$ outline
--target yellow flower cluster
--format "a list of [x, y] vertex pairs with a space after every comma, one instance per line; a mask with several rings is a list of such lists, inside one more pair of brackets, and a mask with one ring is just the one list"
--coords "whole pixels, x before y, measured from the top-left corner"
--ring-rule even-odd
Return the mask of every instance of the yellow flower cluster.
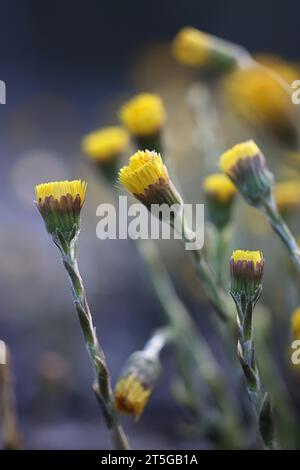
[[163, 163], [161, 156], [157, 153], [147, 150], [143, 151], [138, 151], [130, 158], [128, 166], [125, 166], [120, 169], [118, 179], [121, 184], [132, 194], [142, 194], [151, 185], [163, 180], [167, 182], [169, 178], [167, 169]]
[[248, 158], [254, 157], [260, 153], [259, 148], [253, 140], [250, 140], [245, 142], [237, 144], [226, 152], [222, 154], [219, 164], [221, 169], [225, 174], [229, 175], [231, 170], [240, 160]]
[[210, 57], [212, 45], [212, 39], [209, 35], [202, 32], [192, 27], [183, 27], [179, 32], [174, 39], [173, 44], [173, 53], [176, 59], [181, 63], [185, 65], [192, 66], [201, 66], [206, 65]]
[[204, 190], [207, 195], [217, 200], [220, 204], [225, 204], [231, 201], [237, 191], [236, 187], [234, 185], [231, 181], [226, 175], [222, 174], [211, 174], [204, 180], [203, 185]]
[[128, 134], [125, 129], [119, 126], [112, 126], [97, 130], [86, 135], [82, 140], [82, 149], [85, 154], [92, 159], [98, 161], [106, 161], [112, 158], [116, 157], [126, 150], [129, 144], [129, 138]]
[[161, 99], [158, 95], [146, 93], [143, 93], [136, 96], [123, 105], [119, 113], [120, 120], [132, 135], [138, 137], [149, 136], [158, 132], [164, 123], [166, 118], [164, 107]]
[[72, 181], [66, 181], [52, 182], [39, 184], [35, 186], [36, 202], [41, 201], [42, 204], [47, 197], [51, 197], [52, 196], [54, 200], [60, 200], [62, 196], [72, 195], [71, 196], [74, 200], [78, 194], [79, 195], [82, 207], [86, 195], [87, 183], [80, 180], [74, 180]]
[[141, 383], [135, 374], [132, 373], [126, 377], [119, 380], [116, 386], [114, 396], [115, 394], [115, 403], [117, 411], [127, 414], [131, 414], [137, 418], [141, 415], [149, 399], [151, 393], [150, 389], [146, 389]]

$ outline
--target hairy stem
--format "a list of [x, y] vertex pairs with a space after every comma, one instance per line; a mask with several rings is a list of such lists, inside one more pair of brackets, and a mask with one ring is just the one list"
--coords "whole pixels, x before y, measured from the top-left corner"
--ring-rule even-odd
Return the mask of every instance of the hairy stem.
[[119, 424], [117, 415], [114, 404], [114, 399], [111, 385], [110, 376], [103, 350], [98, 340], [94, 326], [83, 283], [78, 267], [76, 251], [76, 237], [71, 241], [67, 243], [62, 243], [62, 233], [53, 240], [61, 251], [63, 263], [69, 276], [74, 303], [77, 311], [79, 320], [84, 337], [86, 346], [93, 368], [95, 376], [95, 382], [93, 388], [105, 419], [107, 427], [110, 431], [115, 448], [121, 450], [128, 450], [129, 446], [127, 438], [120, 424]]

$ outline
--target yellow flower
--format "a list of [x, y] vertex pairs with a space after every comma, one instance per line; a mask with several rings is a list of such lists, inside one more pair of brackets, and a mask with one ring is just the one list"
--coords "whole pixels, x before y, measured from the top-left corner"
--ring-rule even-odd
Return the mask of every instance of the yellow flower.
[[237, 191], [235, 186], [227, 176], [223, 174], [211, 174], [204, 180], [203, 185], [204, 190], [206, 194], [216, 200], [221, 204], [227, 204], [232, 200], [235, 195]]
[[133, 136], [138, 137], [151, 136], [159, 131], [164, 123], [166, 118], [166, 113], [161, 98], [157, 95], [153, 94], [143, 93], [134, 97], [122, 106], [119, 113], [120, 120], [123, 124]]
[[131, 193], [149, 209], [152, 204], [161, 204], [165, 203], [171, 206], [174, 204], [182, 204], [182, 199], [169, 177], [167, 169], [162, 160], [161, 155], [153, 151], [146, 150], [142, 151], [138, 150], [129, 160], [129, 164], [120, 169], [118, 177], [118, 181]]
[[35, 190], [36, 199], [35, 203], [45, 222], [46, 228], [49, 233], [54, 235], [59, 231], [71, 239], [78, 233], [80, 226], [80, 212], [86, 196], [87, 183], [80, 180], [74, 180], [72, 181], [64, 181], [44, 183], [36, 185]]
[[300, 207], [300, 181], [293, 180], [295, 181], [288, 181], [282, 182], [275, 184], [275, 200], [280, 211], [287, 212], [291, 210], [296, 209]]
[[291, 328], [293, 336], [296, 339], [300, 339], [300, 308], [297, 308], [293, 313], [291, 320]]
[[261, 251], [257, 251], [239, 250], [234, 250], [232, 254], [232, 259], [235, 263], [240, 262], [251, 262], [255, 265], [263, 260], [263, 256]]
[[87, 183], [83, 181], [79, 180], [68, 181], [51, 182], [47, 183], [42, 183], [35, 186], [36, 201], [39, 202], [44, 203], [46, 198], [51, 197], [59, 202], [61, 198], [70, 195], [74, 200], [78, 195], [80, 199], [80, 205], [82, 206], [84, 202], [86, 194]]
[[[234, 110], [251, 124], [257, 127], [262, 125], [276, 132], [283, 131], [290, 128], [294, 110], [287, 88], [299, 75], [296, 70], [284, 63], [279, 61], [263, 60], [264, 64], [271, 70], [269, 71], [256, 65], [245, 68], [237, 68], [229, 75], [225, 79], [223, 83], [223, 90]], [[282, 86], [279, 79], [286, 80], [286, 85]], [[280, 78], [276, 80], [275, 72]]]
[[232, 254], [230, 261], [230, 275], [231, 283], [230, 292], [234, 299], [239, 299], [242, 294], [246, 296], [247, 300], [254, 301], [261, 292], [264, 263], [263, 253], [259, 251], [235, 250]]
[[143, 194], [146, 189], [150, 186], [157, 183], [161, 180], [168, 183], [169, 178], [167, 169], [163, 162], [160, 154], [146, 150], [142, 151], [138, 150], [129, 160], [129, 165], [120, 169], [119, 174], [119, 181], [127, 190], [133, 194]]
[[129, 144], [129, 136], [125, 129], [119, 126], [112, 126], [97, 130], [86, 135], [82, 140], [82, 149], [85, 154], [92, 159], [100, 162], [104, 161], [104, 162], [116, 157], [126, 150]]
[[253, 140], [250, 140], [245, 142], [237, 144], [229, 150], [222, 154], [220, 161], [220, 167], [224, 173], [230, 176], [232, 170], [240, 160], [252, 158], [260, 154], [260, 150], [256, 144]]
[[174, 39], [172, 47], [175, 58], [181, 63], [185, 65], [194, 66], [201, 66], [206, 65], [210, 58], [213, 41], [212, 37], [192, 27], [183, 27], [179, 32]]
[[151, 390], [144, 387], [144, 386], [139, 379], [134, 373], [132, 373], [125, 378], [121, 378], [117, 383], [114, 394], [115, 396], [115, 404], [117, 411], [126, 414], [134, 415], [137, 419], [141, 415], [147, 403], [148, 403], [151, 392]]

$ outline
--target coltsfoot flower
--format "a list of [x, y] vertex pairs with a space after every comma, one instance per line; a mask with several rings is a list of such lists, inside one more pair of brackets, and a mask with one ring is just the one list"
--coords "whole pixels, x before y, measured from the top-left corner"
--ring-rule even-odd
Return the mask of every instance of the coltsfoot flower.
[[264, 265], [264, 259], [261, 251], [254, 251], [234, 250], [230, 260], [230, 271], [231, 285], [230, 287], [231, 295], [235, 298], [243, 295], [252, 300], [258, 295], [261, 289]]
[[147, 351], [139, 351], [134, 353], [130, 356], [116, 385], [114, 394], [116, 408], [119, 412], [131, 415], [138, 419], [146, 407], [161, 370], [160, 364], [158, 356], [151, 357], [147, 355]]
[[291, 181], [286, 181], [275, 184], [274, 193], [276, 203], [279, 210], [283, 213], [289, 213], [300, 208], [300, 181], [295, 180]]
[[292, 334], [295, 339], [300, 339], [300, 307], [299, 307], [293, 312], [291, 320], [291, 328]]
[[136, 152], [130, 159], [128, 165], [120, 169], [118, 179], [121, 184], [132, 194], [150, 210], [152, 204], [165, 204], [172, 206], [175, 204], [182, 204], [182, 200], [180, 195], [176, 189], [169, 176], [168, 171], [162, 160], [161, 155], [153, 151], [145, 150]]
[[120, 379], [116, 385], [115, 394], [115, 403], [117, 411], [121, 412], [121, 413], [133, 415], [134, 417], [138, 418], [142, 413], [149, 400], [150, 395], [151, 391], [144, 387], [140, 380], [133, 374], [131, 374], [125, 378]]
[[85, 200], [87, 183], [80, 180], [74, 180], [72, 181], [66, 181], [52, 182], [39, 184], [35, 186], [35, 194], [36, 198], [35, 203], [44, 220], [47, 231], [54, 236], [57, 232], [61, 232], [67, 239], [73, 238], [80, 231], [80, 212]]
[[101, 164], [105, 163], [117, 157], [127, 149], [129, 145], [129, 136], [126, 130], [120, 126], [112, 126], [99, 129], [86, 135], [82, 140], [82, 150], [89, 158]]
[[209, 217], [211, 221], [217, 228], [222, 229], [230, 221], [232, 204], [237, 193], [237, 189], [228, 177], [223, 174], [211, 174], [203, 181], [203, 186], [208, 206]]
[[220, 169], [229, 177], [239, 190], [249, 204], [257, 207], [261, 205], [265, 199], [270, 197], [274, 180], [273, 176], [267, 168], [265, 158], [262, 152], [253, 140], [250, 140], [236, 145], [222, 155], [220, 159]]
[[166, 115], [162, 100], [157, 94], [143, 93], [134, 97], [122, 106], [119, 113], [120, 120], [132, 135], [136, 137], [141, 137], [153, 135], [160, 131], [166, 119]]
[[173, 41], [172, 48], [174, 56], [180, 64], [194, 67], [226, 69], [233, 67], [237, 61], [237, 56], [241, 54], [242, 49], [237, 46], [228, 43], [220, 39], [192, 27], [184, 27], [178, 32]]
[[269, 131], [280, 137], [292, 137], [295, 131], [293, 128], [293, 122], [295, 110], [285, 86], [283, 86], [280, 80], [286, 80], [287, 85], [297, 79], [297, 71], [280, 62], [279, 63], [262, 60], [266, 67], [262, 67], [257, 63], [245, 68], [236, 68], [231, 75], [226, 76], [223, 86], [224, 93], [235, 112], [255, 127], [259, 127], [263, 126]]

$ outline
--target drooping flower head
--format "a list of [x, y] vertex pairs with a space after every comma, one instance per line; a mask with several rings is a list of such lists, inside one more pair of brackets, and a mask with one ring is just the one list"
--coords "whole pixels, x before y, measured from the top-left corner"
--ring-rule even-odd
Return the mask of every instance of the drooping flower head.
[[162, 160], [161, 155], [153, 151], [146, 150], [142, 151], [140, 150], [129, 158], [129, 164], [120, 169], [118, 179], [123, 186], [150, 210], [152, 204], [167, 204], [171, 206], [175, 204], [182, 204], [182, 199], [169, 177], [168, 171]]
[[261, 289], [262, 277], [263, 277], [264, 261], [263, 255], [261, 251], [254, 251], [234, 250], [230, 260], [230, 271], [231, 285], [230, 290], [233, 297], [239, 296], [243, 295], [250, 298], [254, 298], [258, 294]]
[[194, 67], [224, 69], [226, 70], [232, 68], [236, 63], [237, 58], [236, 55], [241, 53], [239, 48], [233, 44], [229, 44], [222, 40], [192, 27], [184, 27], [178, 32], [173, 41], [172, 48], [174, 56], [181, 64]]
[[274, 178], [267, 168], [265, 158], [262, 152], [252, 139], [245, 142], [237, 144], [221, 156], [219, 164], [221, 169], [232, 181], [249, 204], [255, 206], [259, 206], [265, 198], [270, 196]]
[[128, 148], [129, 142], [129, 136], [125, 129], [120, 126], [112, 126], [99, 129], [86, 135], [82, 140], [82, 150], [89, 158], [101, 164], [105, 164], [108, 161], [117, 157]]
[[208, 206], [209, 217], [212, 223], [221, 230], [230, 220], [232, 204], [237, 192], [236, 188], [229, 178], [223, 174], [211, 174], [203, 181], [203, 186]]
[[74, 180], [72, 181], [66, 181], [52, 182], [39, 184], [35, 186], [35, 203], [44, 220], [47, 230], [51, 235], [55, 235], [57, 231], [63, 233], [65, 237], [73, 238], [80, 229], [80, 212], [85, 200], [87, 183], [80, 180]]
[[291, 329], [293, 337], [293, 338], [298, 339], [300, 339], [300, 309], [299, 307], [293, 312], [291, 320]]
[[148, 402], [161, 370], [160, 364], [158, 358], [149, 358], [145, 351], [139, 351], [134, 353], [130, 356], [116, 385], [114, 393], [115, 397], [115, 403], [117, 411], [134, 416], [135, 418], [139, 418]]

